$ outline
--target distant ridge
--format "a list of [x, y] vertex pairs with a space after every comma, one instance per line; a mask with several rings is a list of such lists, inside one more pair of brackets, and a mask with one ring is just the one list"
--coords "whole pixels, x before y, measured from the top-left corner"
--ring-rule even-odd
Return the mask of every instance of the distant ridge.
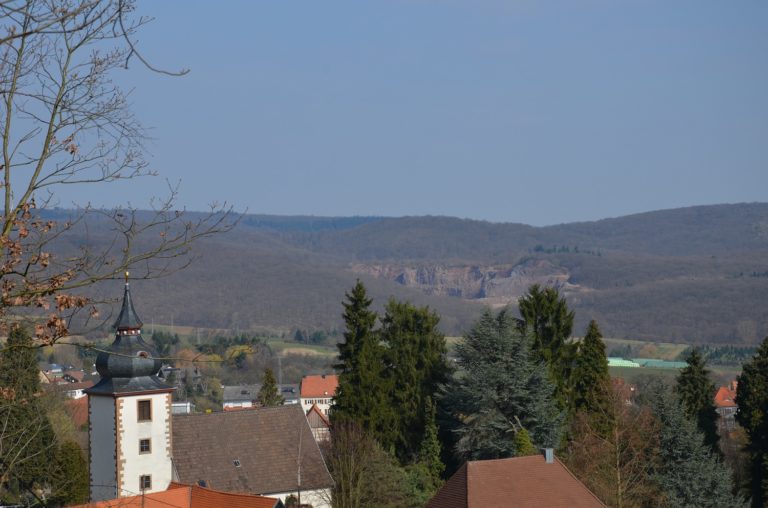
[[[193, 253], [199, 257], [189, 269], [160, 281], [137, 282], [137, 289], [157, 322], [240, 329], [268, 326], [289, 330], [339, 327], [344, 293], [361, 277], [381, 308], [390, 296], [429, 305], [441, 312], [443, 329], [450, 334], [461, 334], [484, 305], [512, 304], [529, 283], [554, 284], [561, 288], [576, 311], [578, 334], [592, 317], [598, 320], [605, 335], [648, 340], [753, 344], [768, 334], [768, 307], [757, 303], [768, 301], [768, 202], [688, 207], [635, 214], [623, 217], [542, 227], [442, 217], [328, 217], [245, 215], [234, 232], [195, 244]], [[79, 242], [98, 242], [99, 227], [92, 227], [88, 237], [69, 239], [71, 248]]]

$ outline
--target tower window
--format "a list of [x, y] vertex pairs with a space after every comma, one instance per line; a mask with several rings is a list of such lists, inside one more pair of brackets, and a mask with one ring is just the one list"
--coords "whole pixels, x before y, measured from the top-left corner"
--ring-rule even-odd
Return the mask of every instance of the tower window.
[[138, 400], [138, 422], [145, 421], [152, 421], [151, 400]]
[[152, 482], [151, 475], [141, 475], [140, 478], [140, 489], [143, 490], [147, 490], [152, 488]]
[[144, 454], [151, 453], [151, 440], [149, 439], [140, 439], [139, 442], [139, 452], [140, 454]]

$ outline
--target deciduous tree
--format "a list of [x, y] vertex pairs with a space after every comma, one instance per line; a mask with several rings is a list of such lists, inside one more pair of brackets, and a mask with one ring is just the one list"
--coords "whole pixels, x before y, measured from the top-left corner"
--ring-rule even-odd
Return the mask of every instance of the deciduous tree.
[[[659, 425], [649, 408], [636, 406], [631, 400], [628, 386], [622, 383], [607, 383], [601, 387], [605, 392], [609, 404], [597, 408], [604, 413], [599, 419], [583, 412], [577, 413], [572, 426], [572, 438], [568, 445], [566, 460], [568, 466], [606, 505], [620, 508], [651, 507], [661, 506], [661, 498], [657, 487], [651, 477], [658, 464], [658, 439]], [[609, 432], [605, 432], [604, 421], [612, 422]]]
[[[47, 317], [36, 325], [34, 335], [40, 343], [51, 343], [67, 334], [73, 313], [87, 309], [96, 314], [81, 289], [102, 280], [122, 277], [124, 270], [134, 268], [135, 276], [144, 278], [157, 276], [185, 265], [191, 241], [228, 228], [229, 211], [215, 206], [211, 214], [191, 220], [175, 208], [176, 187], [171, 186], [168, 200], [155, 200], [152, 211], [140, 212], [131, 208], [109, 211], [95, 209], [82, 202], [77, 211], [67, 215], [47, 209], [58, 204], [57, 191], [63, 186], [98, 184], [153, 174], [143, 156], [144, 129], [131, 112], [126, 95], [115, 83], [114, 74], [132, 61], [148, 62], [135, 48], [134, 35], [149, 19], [135, 15], [133, 0], [9, 0], [0, 2], [3, 24], [0, 36], [0, 170], [0, 247], [4, 256], [0, 271], [0, 312], [35, 308]], [[114, 234], [102, 249], [89, 242], [87, 226], [93, 222]], [[77, 235], [77, 244], [67, 247], [66, 237]], [[53, 255], [54, 245], [67, 250], [66, 255]]]

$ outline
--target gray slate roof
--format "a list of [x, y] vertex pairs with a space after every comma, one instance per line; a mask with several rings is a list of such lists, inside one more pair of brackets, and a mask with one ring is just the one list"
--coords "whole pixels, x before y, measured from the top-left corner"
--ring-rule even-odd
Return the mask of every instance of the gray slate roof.
[[[268, 495], [274, 493], [297, 491], [299, 443], [301, 442], [301, 490], [330, 488], [333, 483], [310, 429], [303, 411], [299, 405], [289, 405], [231, 412], [173, 416], [173, 459], [179, 482], [186, 484], [196, 484], [202, 480], [210, 488], [226, 491]], [[234, 463], [235, 459], [239, 461], [239, 468]]]
[[132, 303], [129, 285], [126, 281], [124, 292], [124, 296], [120, 313], [114, 325], [114, 329], [121, 330], [140, 329], [143, 325], [143, 324], [138, 317]]

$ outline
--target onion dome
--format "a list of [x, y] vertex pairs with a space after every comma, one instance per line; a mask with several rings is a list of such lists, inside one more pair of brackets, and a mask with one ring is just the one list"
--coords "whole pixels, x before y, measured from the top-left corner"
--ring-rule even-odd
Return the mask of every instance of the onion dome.
[[114, 326], [116, 333], [115, 339], [108, 349], [99, 353], [96, 360], [96, 369], [102, 379], [97, 385], [87, 391], [92, 394], [105, 393], [118, 393], [156, 391], [168, 391], [174, 389], [164, 384], [157, 376], [162, 366], [162, 361], [158, 358], [155, 350], [142, 339], [141, 332], [142, 324], [133, 306], [127, 272], [121, 311]]

